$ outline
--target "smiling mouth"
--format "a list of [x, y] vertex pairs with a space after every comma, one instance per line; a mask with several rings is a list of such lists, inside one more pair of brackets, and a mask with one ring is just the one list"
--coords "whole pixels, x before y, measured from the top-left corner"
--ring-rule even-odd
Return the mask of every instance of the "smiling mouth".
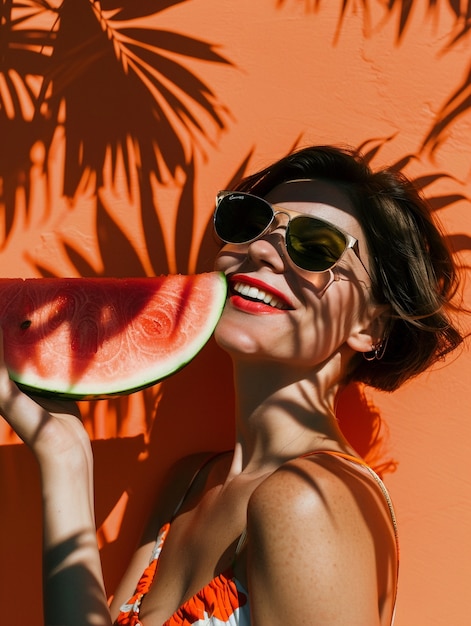
[[232, 291], [237, 294], [250, 301], [263, 303], [273, 308], [283, 310], [288, 310], [290, 307], [280, 299], [275, 296], [275, 295], [255, 286], [238, 281], [236, 281], [232, 286]]

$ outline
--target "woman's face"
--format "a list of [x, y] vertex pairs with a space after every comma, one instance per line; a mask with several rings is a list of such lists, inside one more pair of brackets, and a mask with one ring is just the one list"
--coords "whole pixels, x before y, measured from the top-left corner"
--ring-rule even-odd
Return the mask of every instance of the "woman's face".
[[[288, 217], [283, 213], [272, 231], [249, 244], [227, 244], [220, 250], [214, 267], [226, 274], [229, 286], [229, 298], [215, 334], [218, 344], [235, 356], [266, 361], [277, 361], [291, 366], [313, 368], [335, 355], [340, 355], [346, 346], [351, 350], [367, 351], [371, 349], [371, 336], [364, 338], [361, 332], [370, 325], [371, 312], [368, 274], [353, 250], [348, 250], [335, 268], [321, 273], [314, 273], [299, 269], [288, 256], [284, 238]], [[363, 263], [368, 267], [367, 247], [361, 227], [348, 197], [331, 183], [310, 180], [284, 183], [273, 189], [266, 197], [267, 201], [284, 209], [321, 218], [337, 226], [357, 239], [359, 246], [358, 251]]]

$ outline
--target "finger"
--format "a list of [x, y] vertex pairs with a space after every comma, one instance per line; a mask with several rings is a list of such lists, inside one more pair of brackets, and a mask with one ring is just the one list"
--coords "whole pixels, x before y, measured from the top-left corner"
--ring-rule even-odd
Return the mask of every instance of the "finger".
[[26, 395], [28, 395], [47, 412], [55, 414], [72, 415], [81, 420], [80, 410], [76, 402], [71, 400], [45, 396], [41, 396], [25, 391]]

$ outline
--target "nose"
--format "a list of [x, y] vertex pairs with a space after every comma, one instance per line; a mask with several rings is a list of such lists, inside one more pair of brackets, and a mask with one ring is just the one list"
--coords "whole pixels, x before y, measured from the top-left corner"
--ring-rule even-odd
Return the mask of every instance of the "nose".
[[247, 252], [248, 257], [259, 266], [270, 266], [275, 272], [280, 273], [285, 270], [285, 259], [284, 261], [285, 250], [284, 233], [278, 229], [287, 227], [275, 226], [274, 230], [257, 239], [249, 244]]
[[290, 215], [282, 211], [275, 211], [273, 222], [271, 226], [270, 231], [271, 232], [280, 228], [284, 229], [286, 231], [288, 225], [290, 220]]

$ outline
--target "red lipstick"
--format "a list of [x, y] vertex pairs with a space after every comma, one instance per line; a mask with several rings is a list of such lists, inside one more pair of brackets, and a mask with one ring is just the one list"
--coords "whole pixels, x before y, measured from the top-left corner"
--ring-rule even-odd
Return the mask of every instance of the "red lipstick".
[[[230, 301], [237, 308], [254, 313], [282, 313], [293, 309], [292, 303], [287, 299], [285, 295], [270, 285], [254, 277], [242, 274], [235, 274], [229, 277], [229, 283], [231, 287], [231, 292]], [[261, 300], [251, 299], [249, 294], [240, 293], [233, 288], [239, 283], [245, 287], [253, 287], [269, 295], [273, 296], [274, 300], [268, 303]]]

